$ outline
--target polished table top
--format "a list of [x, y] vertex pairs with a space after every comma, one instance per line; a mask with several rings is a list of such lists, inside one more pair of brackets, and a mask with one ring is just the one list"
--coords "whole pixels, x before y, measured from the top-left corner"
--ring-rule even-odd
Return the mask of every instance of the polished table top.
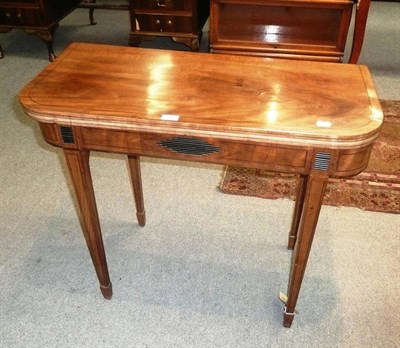
[[309, 144], [347, 148], [369, 143], [375, 138], [383, 120], [382, 114], [369, 72], [365, 66], [288, 60], [197, 53], [194, 60], [191, 52], [184, 52], [121, 47], [116, 50], [113, 46], [75, 43], [21, 92], [20, 99], [27, 112], [41, 122], [64, 122], [69, 125], [91, 126], [120, 129], [134, 129], [155, 131], [159, 128], [172, 133], [183, 130], [189, 134], [230, 138], [270, 140], [275, 143]]

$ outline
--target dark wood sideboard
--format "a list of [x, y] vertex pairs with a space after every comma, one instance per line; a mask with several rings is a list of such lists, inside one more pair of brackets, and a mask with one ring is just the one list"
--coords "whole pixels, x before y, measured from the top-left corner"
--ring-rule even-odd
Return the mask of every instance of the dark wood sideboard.
[[131, 31], [129, 37], [129, 44], [132, 46], [138, 46], [143, 39], [159, 36], [170, 37], [176, 42], [182, 43], [189, 47], [194, 51], [199, 50], [200, 41], [202, 36], [202, 29], [209, 16], [209, 12], [210, 0], [129, 0], [131, 27]]
[[340, 62], [343, 60], [344, 53], [352, 16], [354, 11], [355, 15], [354, 37], [349, 63], [356, 63], [361, 50], [369, 8], [370, 0], [224, 0], [211, 0], [210, 19], [210, 48], [212, 52], [259, 56]]
[[[36, 35], [46, 43], [50, 61], [52, 61], [55, 57], [53, 50], [53, 40], [55, 31], [58, 26], [58, 22], [77, 7], [81, 0], [18, 0], [8, 1], [0, 0], [0, 33], [4, 33], [14, 29], [24, 29], [27, 33]], [[0, 57], [3, 57], [3, 51], [0, 45]]]

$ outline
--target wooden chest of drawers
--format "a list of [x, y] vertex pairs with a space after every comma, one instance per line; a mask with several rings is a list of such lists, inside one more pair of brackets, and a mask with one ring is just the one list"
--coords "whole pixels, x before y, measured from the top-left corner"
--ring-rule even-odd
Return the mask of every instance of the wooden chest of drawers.
[[194, 50], [198, 50], [202, 34], [202, 29], [209, 15], [209, 0], [130, 0], [130, 10], [131, 30], [128, 43], [132, 46], [138, 46], [143, 38], [157, 36], [166, 36], [171, 37], [174, 41], [182, 43]]
[[[0, 32], [7, 32], [14, 28], [25, 29], [26, 33], [34, 34], [41, 38], [47, 44], [49, 59], [53, 60], [55, 56], [53, 50], [53, 44], [54, 32], [58, 26], [58, 22], [79, 5], [80, 0], [15, 0], [13, 1], [0, 1]], [[3, 53], [0, 45], [0, 52], [2, 57]]]
[[[339, 62], [343, 59], [344, 51], [355, 0], [211, 0], [210, 29], [210, 48], [212, 52], [302, 59]], [[369, 6], [369, 0], [360, 0], [365, 3]]]

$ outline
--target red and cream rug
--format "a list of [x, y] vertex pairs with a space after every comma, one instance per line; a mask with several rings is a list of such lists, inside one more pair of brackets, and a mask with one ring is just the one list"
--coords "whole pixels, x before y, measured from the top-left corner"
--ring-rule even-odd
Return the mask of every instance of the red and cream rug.
[[[356, 176], [345, 179], [330, 178], [323, 203], [324, 205], [357, 207], [364, 210], [391, 213], [400, 213], [400, 101], [394, 101], [380, 100], [385, 115], [385, 119], [381, 133], [374, 145], [368, 167], [365, 171]], [[260, 197], [269, 199], [286, 198], [294, 199], [296, 194], [296, 176], [292, 174], [279, 174], [261, 170], [233, 167], [226, 167], [219, 187], [225, 193]]]

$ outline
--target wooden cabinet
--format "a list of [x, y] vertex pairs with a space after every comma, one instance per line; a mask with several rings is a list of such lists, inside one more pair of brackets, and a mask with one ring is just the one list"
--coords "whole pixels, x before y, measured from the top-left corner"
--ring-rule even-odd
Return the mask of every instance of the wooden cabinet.
[[[353, 9], [355, 2], [351, 0], [211, 0], [210, 29], [210, 48], [212, 52], [302, 59], [340, 62], [343, 58], [344, 52]], [[369, 4], [369, 0], [361, 0], [364, 2]]]
[[128, 43], [132, 46], [138, 46], [143, 39], [147, 37], [160, 36], [172, 37], [174, 41], [182, 43], [189, 47], [194, 51], [199, 49], [200, 42], [202, 35], [202, 29], [209, 15], [209, 0], [130, 0], [130, 12], [131, 30]]
[[[53, 44], [54, 32], [58, 26], [58, 22], [74, 9], [75, 9], [81, 0], [20, 0], [8, 1], [0, 0], [0, 32], [7, 32], [14, 28], [25, 29], [26, 33], [34, 34], [41, 38], [46, 44], [48, 49], [49, 59], [53, 60], [55, 57], [53, 50]], [[0, 53], [3, 57], [3, 52], [0, 45]]]

